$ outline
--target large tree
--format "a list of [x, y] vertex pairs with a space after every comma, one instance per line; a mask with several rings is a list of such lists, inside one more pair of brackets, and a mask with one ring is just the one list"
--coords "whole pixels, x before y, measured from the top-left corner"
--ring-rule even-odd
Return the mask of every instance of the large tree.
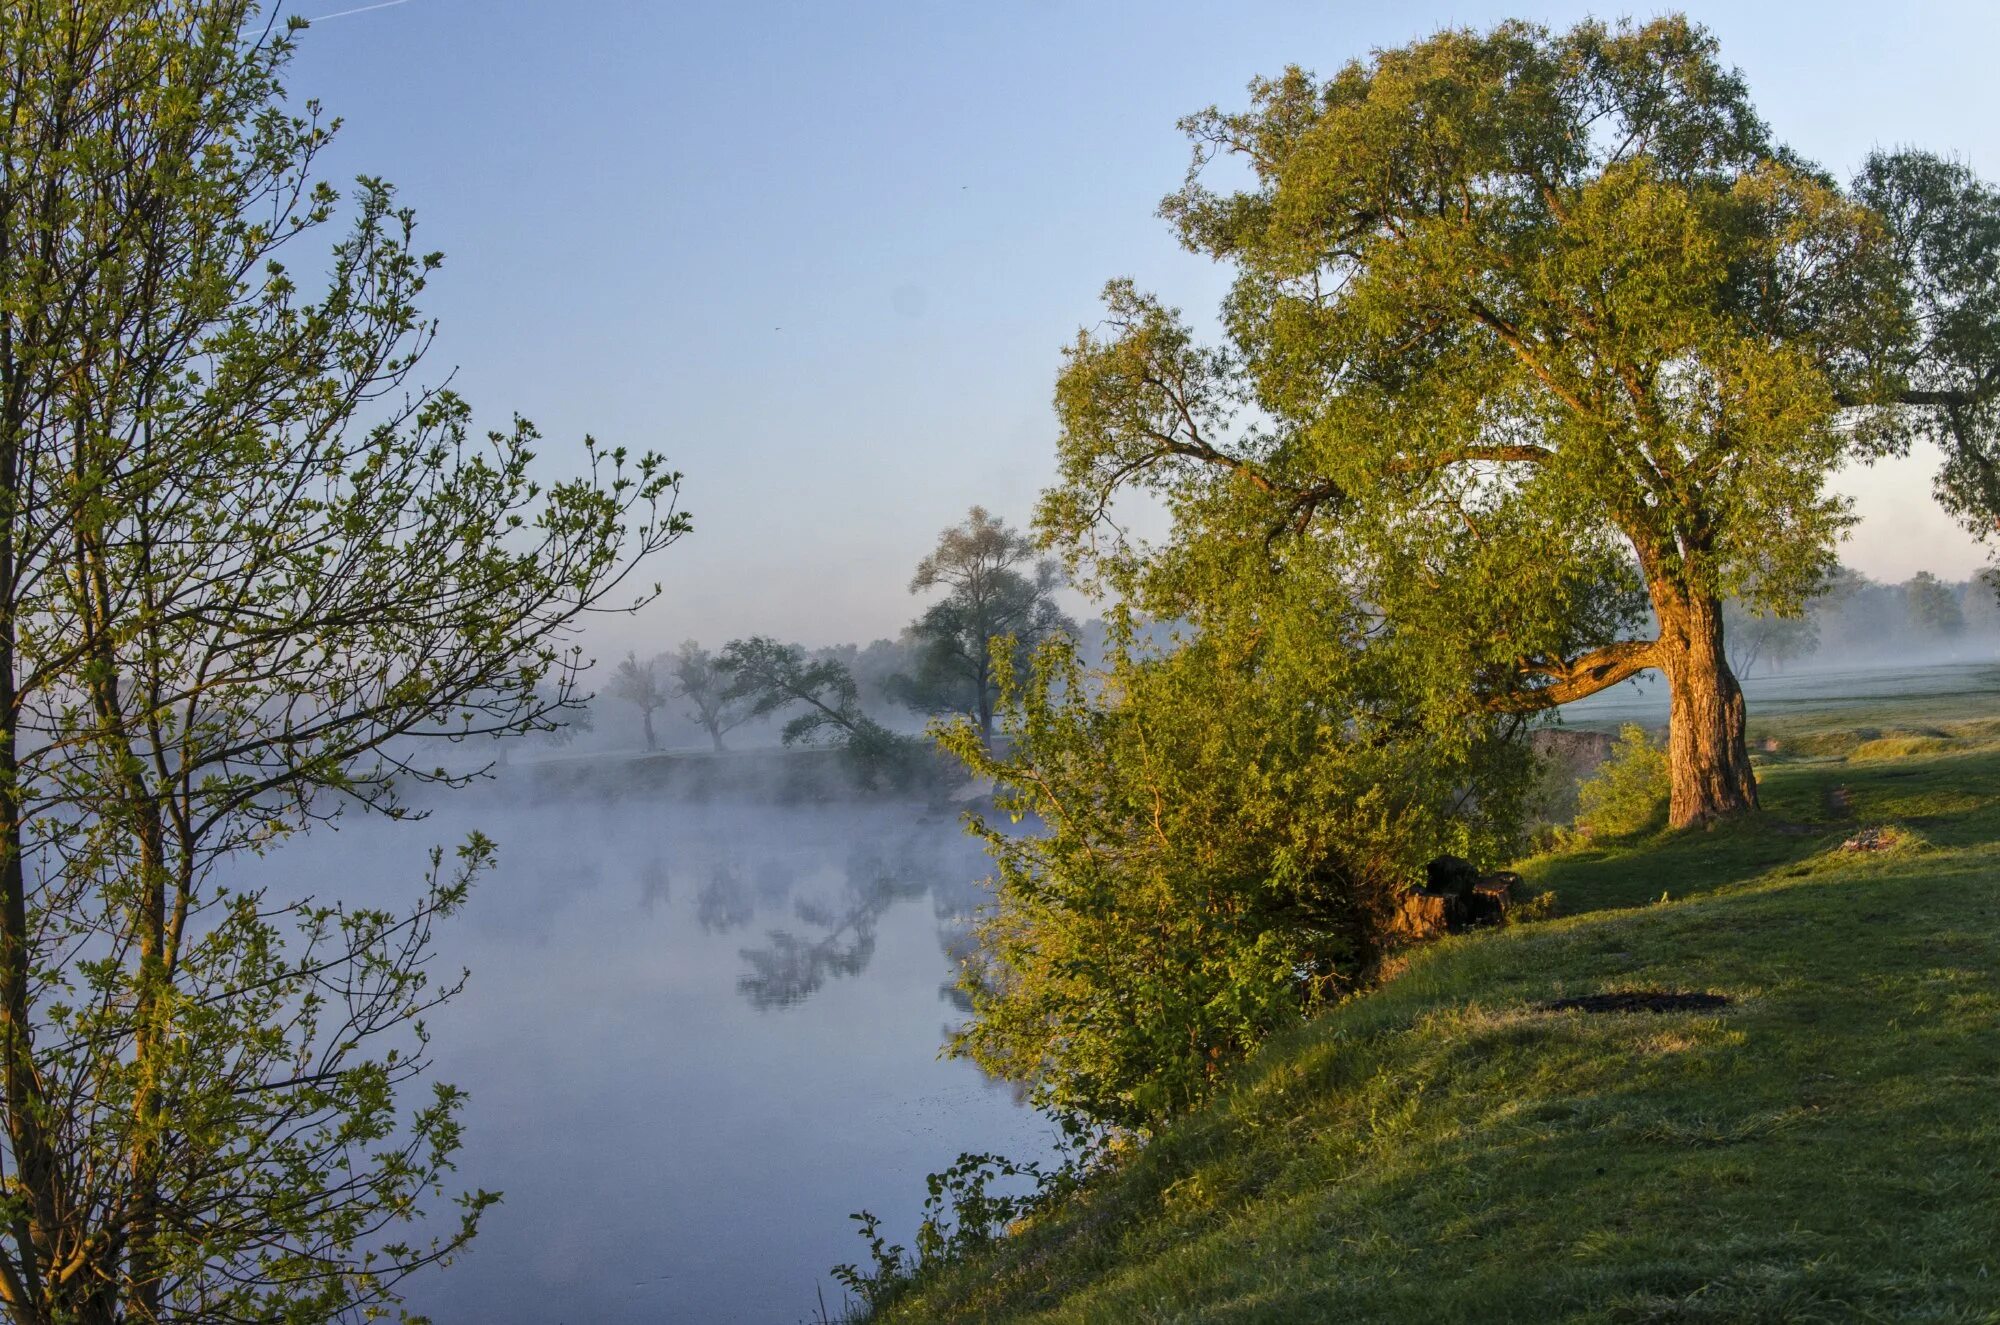
[[1059, 563], [1038, 553], [1032, 540], [976, 505], [962, 524], [943, 530], [936, 547], [920, 561], [909, 586], [911, 594], [944, 591], [906, 631], [916, 664], [896, 688], [900, 699], [923, 712], [967, 714], [976, 724], [984, 741], [991, 738], [1000, 683], [995, 671], [994, 641], [1004, 638], [1014, 640], [1014, 668], [1020, 673], [1029, 651], [1054, 632], [1075, 629], [1053, 599], [1063, 578]]
[[[585, 475], [544, 488], [531, 481], [533, 428], [478, 435], [463, 402], [411, 377], [432, 332], [414, 305], [438, 259], [413, 247], [413, 220], [381, 182], [363, 179], [345, 204], [311, 172], [331, 133], [314, 108], [288, 110], [279, 81], [294, 30], [261, 26], [246, 0], [17, 0], [0, 11], [0, 740], [0, 1314], [25, 1325], [323, 1320], [393, 1308], [401, 1277], [461, 1247], [491, 1196], [471, 1193], [439, 1232], [413, 1223], [449, 1178], [461, 1096], [442, 1083], [412, 1106], [404, 1089], [429, 1064], [422, 1015], [457, 987], [430, 979], [431, 934], [494, 851], [481, 837], [434, 862], [407, 909], [358, 908], [217, 870], [347, 808], [403, 813], [399, 783], [451, 775], [409, 763], [425, 737], [477, 738], [550, 726], [573, 701], [575, 623], [616, 588], [633, 561], [680, 536], [675, 477], [656, 460], [592, 450]], [[295, 276], [279, 259], [339, 223], [325, 272]]]
[[[1738, 595], [1755, 611], [1796, 614], [1826, 573], [1848, 512], [1824, 480], [1843, 460], [1899, 447], [1927, 427], [1983, 475], [1984, 412], [1996, 379], [1984, 312], [1953, 323], [1953, 292], [1991, 274], [1973, 252], [1991, 195], [1912, 156], [1873, 161], [1853, 195], [1773, 141], [1707, 33], [1671, 16], [1639, 26], [1587, 22], [1560, 34], [1524, 22], [1439, 35], [1350, 65], [1324, 83], [1297, 69], [1252, 85], [1252, 109], [1190, 116], [1195, 166], [1162, 208], [1187, 246], [1234, 267], [1222, 348], [1203, 348], [1176, 313], [1122, 281], [1109, 287], [1107, 328], [1078, 337], [1059, 382], [1062, 482], [1042, 507], [1043, 529], [1084, 557], [1120, 491], [1146, 489], [1166, 500], [1177, 527], [1163, 554], [1103, 558], [1128, 584], [1159, 583], [1189, 546], [1260, 529], [1280, 564], [1300, 540], [1339, 539], [1369, 568], [1356, 588], [1390, 631], [1427, 635], [1498, 709], [1531, 712], [1583, 697], [1651, 668], [1664, 672], [1671, 696], [1672, 822], [1679, 826], [1755, 807], [1743, 698], [1724, 651], [1723, 602]], [[1220, 157], [1244, 167], [1240, 188], [1210, 185]]]

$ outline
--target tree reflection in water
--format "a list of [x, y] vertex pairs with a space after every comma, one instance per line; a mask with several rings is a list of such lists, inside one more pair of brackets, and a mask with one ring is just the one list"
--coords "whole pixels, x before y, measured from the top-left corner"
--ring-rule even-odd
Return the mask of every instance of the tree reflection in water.
[[[939, 832], [935, 818], [893, 825], [889, 834], [868, 843], [843, 842], [841, 838], [873, 826], [844, 821], [835, 832], [815, 832], [821, 825], [798, 826], [775, 840], [759, 837], [753, 824], [676, 843], [673, 874], [705, 880], [693, 893], [693, 919], [704, 933], [720, 935], [751, 926], [762, 915], [788, 911], [787, 921], [767, 930], [763, 944], [739, 948], [744, 967], [736, 988], [753, 1007], [766, 1011], [798, 1005], [832, 981], [861, 975], [875, 956], [880, 921], [894, 905], [930, 896], [941, 950], [956, 968], [970, 952], [972, 919], [989, 898], [985, 853], [971, 837]], [[669, 898], [668, 870], [658, 856], [642, 867], [638, 881], [641, 904], [649, 912]], [[953, 982], [945, 981], [939, 995], [963, 1012], [965, 1005]]]
[[[848, 854], [841, 897], [831, 905], [811, 898], [795, 902], [792, 913], [804, 928], [769, 930], [766, 945], [740, 950], [748, 969], [738, 980], [738, 990], [760, 1011], [801, 1004], [831, 979], [859, 975], [874, 955], [879, 920], [896, 903], [932, 894], [940, 917], [967, 912], [983, 892], [977, 881], [977, 864], [959, 852], [941, 848], [935, 840], [904, 839], [890, 850], [878, 845], [857, 845]], [[941, 928], [940, 939], [948, 954], [954, 950], [953, 930]]]
[[754, 914], [754, 900], [743, 884], [738, 865], [732, 861], [722, 861], [716, 865], [708, 881], [696, 897], [696, 920], [704, 932], [713, 933], [725, 932], [748, 924]]
[[641, 907], [649, 916], [659, 907], [670, 903], [671, 883], [667, 867], [662, 856], [656, 853], [649, 858], [640, 875]]

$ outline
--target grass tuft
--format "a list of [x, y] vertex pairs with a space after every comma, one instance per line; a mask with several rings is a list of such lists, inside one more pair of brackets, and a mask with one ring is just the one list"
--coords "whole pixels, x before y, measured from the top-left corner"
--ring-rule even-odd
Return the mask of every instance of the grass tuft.
[[1959, 742], [1944, 734], [1903, 734], [1876, 738], [1859, 743], [1847, 756], [1849, 761], [1856, 762], [1906, 759], [1913, 756], [1943, 753], [1957, 748]]

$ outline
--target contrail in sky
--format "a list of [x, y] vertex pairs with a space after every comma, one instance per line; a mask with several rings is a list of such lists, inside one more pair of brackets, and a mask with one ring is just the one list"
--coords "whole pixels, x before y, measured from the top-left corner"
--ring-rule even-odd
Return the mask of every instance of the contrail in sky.
[[316, 23], [409, 3], [411, 0], [381, 0], [379, 2], [315, 17], [309, 20]]

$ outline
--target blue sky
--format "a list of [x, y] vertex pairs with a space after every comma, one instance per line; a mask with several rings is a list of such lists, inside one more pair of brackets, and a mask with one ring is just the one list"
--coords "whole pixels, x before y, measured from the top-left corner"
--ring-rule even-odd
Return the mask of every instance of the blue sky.
[[[1240, 105], [1247, 80], [1294, 62], [1327, 73], [1346, 59], [1444, 27], [1521, 16], [1556, 24], [1621, 10], [1579, 4], [1123, 3], [1095, 0], [682, 4], [633, 0], [410, 0], [327, 19], [304, 35], [289, 85], [346, 121], [325, 173], [384, 175], [419, 212], [423, 243], [449, 255], [426, 303], [443, 324], [429, 375], [457, 368], [457, 385], [495, 425], [517, 410], [542, 426], [552, 469], [571, 463], [581, 436], [666, 453], [683, 472], [697, 532], [657, 564], [665, 594], [638, 618], [604, 626], [598, 653], [763, 632], [819, 643], [893, 634], [917, 609], [903, 590], [916, 559], [974, 501], [1022, 521], [1052, 466], [1050, 391], [1061, 345], [1094, 315], [1103, 280], [1125, 274], [1198, 315], [1214, 308], [1224, 273], [1180, 251], [1152, 212], [1187, 164], [1176, 118], [1211, 103]], [[1687, 5], [1748, 76], [1762, 113], [1784, 139], [1844, 177], [1875, 146], [1912, 144], [1953, 154], [2000, 179], [2000, 4], [1739, 3]], [[1985, 555], [1931, 508], [1922, 458], [1841, 479], [1865, 518], [1845, 557], [1873, 575], [1969, 574]], [[285, 11], [312, 17], [352, 8], [355, 0], [290, 0]]]

